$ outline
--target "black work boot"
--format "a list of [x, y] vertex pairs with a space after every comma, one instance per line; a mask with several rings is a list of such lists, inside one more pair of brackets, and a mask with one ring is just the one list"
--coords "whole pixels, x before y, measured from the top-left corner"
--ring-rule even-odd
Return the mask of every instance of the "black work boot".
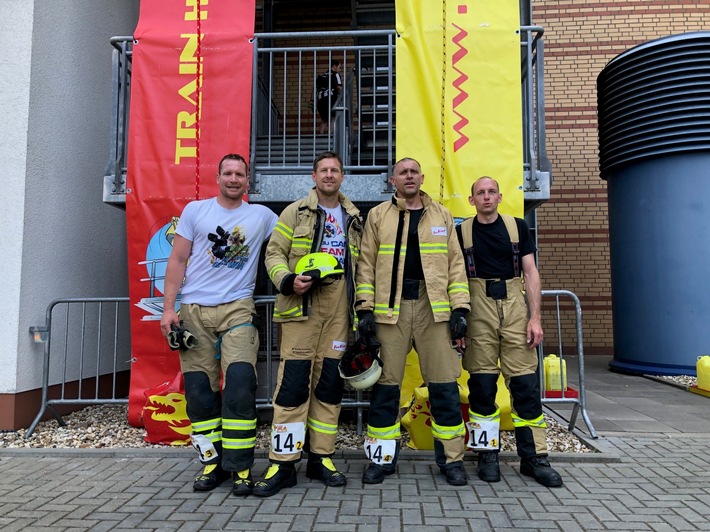
[[463, 465], [462, 461], [448, 463], [444, 466], [440, 466], [440, 471], [446, 478], [448, 484], [456, 486], [460, 486], [468, 484], [468, 478]]
[[548, 459], [545, 454], [536, 456], [521, 458], [520, 467], [521, 474], [534, 478], [540, 484], [547, 487], [559, 487], [563, 485], [562, 479], [559, 473], [550, 466]]
[[326, 486], [331, 487], [344, 486], [347, 481], [345, 475], [337, 470], [330, 457], [323, 457], [309, 456], [307, 464], [306, 475], [308, 478], [322, 481]]
[[256, 482], [253, 487], [253, 495], [261, 497], [269, 497], [275, 495], [283, 488], [296, 486], [297, 482], [297, 473], [294, 464], [278, 464], [272, 463], [267, 471], [265, 475], [264, 480]]
[[394, 467], [386, 468], [377, 464], [371, 461], [365, 470], [364, 469], [362, 480], [363, 484], [378, 484], [383, 482], [386, 475], [390, 475], [394, 473], [395, 469]]
[[478, 458], [477, 471], [479, 479], [488, 482], [500, 482], [499, 451], [488, 451], [486, 452], [478, 452]]
[[231, 474], [227, 471], [223, 470], [220, 464], [209, 464], [211, 465], [206, 465], [202, 473], [196, 477], [193, 486], [193, 491], [210, 491], [218, 487], [221, 483], [230, 478]]
[[253, 482], [251, 472], [248, 468], [244, 470], [234, 473], [234, 478], [232, 492], [234, 496], [247, 496], [251, 494], [253, 490]]

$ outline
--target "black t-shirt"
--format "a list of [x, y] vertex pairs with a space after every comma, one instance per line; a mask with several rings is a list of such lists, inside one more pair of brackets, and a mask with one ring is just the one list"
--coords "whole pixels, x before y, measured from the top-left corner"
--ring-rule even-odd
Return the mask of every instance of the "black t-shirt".
[[[482, 224], [474, 217], [473, 225], [474, 259], [477, 277], [485, 279], [510, 279], [515, 278], [513, 264], [512, 246], [509, 235], [501, 216], [496, 219], [492, 224]], [[522, 257], [535, 252], [536, 248], [527, 223], [522, 219], [516, 218], [520, 242], [519, 247], [520, 267], [522, 272]]]
[[403, 274], [405, 279], [423, 280], [424, 276], [421, 261], [418, 232], [418, 226], [424, 209], [409, 210], [410, 219], [408, 229], [406, 254]]
[[336, 72], [331, 71], [331, 72], [320, 75], [316, 81], [316, 98], [319, 100], [330, 98], [335, 104], [335, 98], [338, 95], [337, 88], [342, 85], [341, 75]]

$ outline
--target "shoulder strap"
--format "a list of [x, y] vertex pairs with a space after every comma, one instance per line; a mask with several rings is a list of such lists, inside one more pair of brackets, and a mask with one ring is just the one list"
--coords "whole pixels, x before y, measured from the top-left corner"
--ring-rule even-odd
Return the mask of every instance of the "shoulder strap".
[[468, 248], [473, 247], [473, 217], [465, 219], [460, 225], [464, 248]]
[[519, 235], [516, 221], [514, 216], [506, 214], [500, 214], [508, 232], [511, 242], [516, 244], [519, 243]]
[[520, 277], [519, 238], [519, 234], [517, 224], [515, 217], [507, 214], [500, 214], [510, 238], [512, 247], [513, 261], [514, 277]]
[[474, 259], [473, 236], [473, 217], [465, 219], [460, 225], [459, 224], [465, 264], [467, 276], [469, 278], [476, 278], [476, 269]]

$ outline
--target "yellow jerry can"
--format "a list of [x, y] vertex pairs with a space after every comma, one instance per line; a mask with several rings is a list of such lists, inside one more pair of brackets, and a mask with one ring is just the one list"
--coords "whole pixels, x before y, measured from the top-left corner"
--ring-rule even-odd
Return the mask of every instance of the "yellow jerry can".
[[697, 387], [703, 390], [710, 391], [710, 355], [704, 355], [698, 357], [696, 364], [697, 376]]
[[550, 354], [545, 357], [543, 361], [545, 381], [545, 389], [551, 391], [558, 391], [567, 390], [566, 361], [562, 360], [555, 354]]

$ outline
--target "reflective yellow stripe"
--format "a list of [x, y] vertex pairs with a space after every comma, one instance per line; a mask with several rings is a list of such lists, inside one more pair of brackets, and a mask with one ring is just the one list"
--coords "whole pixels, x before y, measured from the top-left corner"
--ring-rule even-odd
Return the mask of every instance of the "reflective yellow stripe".
[[220, 442], [222, 439], [222, 432], [220, 431], [214, 431], [204, 435], [213, 443]]
[[283, 264], [278, 264], [272, 268], [269, 273], [269, 278], [273, 279], [276, 273], [280, 271], [289, 271], [287, 265]]
[[420, 253], [448, 253], [448, 247], [446, 243], [421, 243], [419, 244], [420, 248]]
[[479, 414], [469, 410], [469, 421], [474, 422], [484, 422], [488, 421], [495, 422], [500, 422], [500, 409], [497, 409], [492, 415], [486, 416]]
[[399, 424], [388, 427], [379, 428], [368, 425], [367, 436], [371, 438], [384, 439], [394, 439], [400, 437], [400, 425]]
[[223, 419], [222, 424], [223, 430], [227, 429], [232, 430], [252, 430], [256, 429], [257, 423], [256, 419], [251, 420], [231, 419]]
[[432, 421], [431, 429], [433, 437], [443, 440], [449, 440], [461, 436], [465, 436], [465, 427], [463, 422], [456, 426], [444, 426], [438, 425]]
[[274, 310], [273, 316], [278, 318], [301, 317], [303, 315], [302, 311], [302, 307], [298, 306], [280, 313]]
[[192, 422], [192, 427], [193, 431], [198, 432], [202, 432], [221, 428], [222, 418], [215, 418], [208, 420]]
[[308, 238], [295, 238], [292, 242], [292, 249], [294, 249], [298, 248], [310, 250], [310, 249], [312, 245], [312, 240]]
[[362, 283], [356, 286], [356, 294], [374, 294], [375, 290], [375, 289], [374, 285], [370, 284]]
[[309, 417], [308, 420], [308, 427], [313, 429], [314, 431], [325, 434], [333, 435], [337, 434], [338, 430], [337, 424], [335, 425], [325, 423], [321, 422]]
[[289, 240], [292, 240], [293, 235], [293, 231], [292, 229], [281, 222], [277, 222], [277, 223], [274, 228], [274, 230], [278, 232], [284, 236]]
[[431, 307], [434, 312], [439, 312], [446, 311], [450, 310], [450, 305], [448, 301], [431, 301], [430, 303]]
[[469, 288], [467, 283], [453, 283], [449, 285], [447, 290], [449, 294], [461, 292], [469, 293]]
[[255, 447], [256, 437], [239, 439], [233, 438], [223, 438], [222, 443], [223, 449], [231, 449], [235, 450], [240, 449], [249, 449]]
[[375, 304], [374, 313], [377, 314], [390, 314], [390, 310], [394, 314], [399, 314], [400, 306], [396, 305], [394, 309], [390, 309], [387, 304]]
[[[395, 247], [394, 245], [381, 244], [378, 250], [378, 254], [383, 255], [394, 255]], [[402, 245], [400, 248], [400, 254], [402, 255], [406, 254], [406, 246]]]
[[544, 419], [544, 415], [540, 415], [540, 416], [534, 419], [528, 420], [522, 418], [513, 413], [510, 414], [512, 418], [514, 427], [518, 427], [518, 428], [527, 426], [533, 428], [548, 428]]

